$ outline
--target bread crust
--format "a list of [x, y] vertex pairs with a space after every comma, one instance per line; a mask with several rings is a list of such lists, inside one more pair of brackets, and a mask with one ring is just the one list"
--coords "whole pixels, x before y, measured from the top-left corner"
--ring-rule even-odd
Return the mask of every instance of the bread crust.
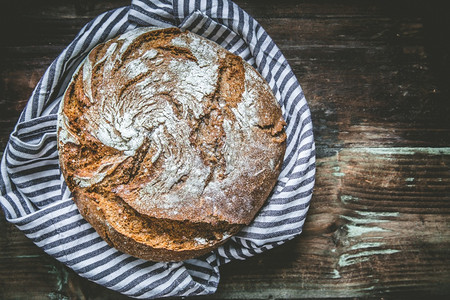
[[257, 71], [240, 58], [212, 42], [189, 32], [183, 32], [176, 28], [140, 28], [124, 34], [94, 48], [75, 73], [62, 100], [58, 122], [58, 146], [61, 170], [80, 212], [105, 241], [119, 250], [137, 257], [154, 261], [179, 261], [204, 254], [219, 246], [243, 227], [251, 222], [268, 197], [275, 184], [282, 165], [285, 148], [284, 120], [277, 102], [268, 85]]

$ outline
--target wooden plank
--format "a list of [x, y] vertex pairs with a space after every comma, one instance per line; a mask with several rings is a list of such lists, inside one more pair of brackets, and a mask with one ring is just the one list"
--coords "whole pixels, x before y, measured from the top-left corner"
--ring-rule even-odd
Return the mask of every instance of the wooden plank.
[[439, 149], [368, 148], [364, 149], [344, 149], [329, 157], [319, 159], [317, 165], [317, 183], [307, 222], [302, 236], [282, 246], [244, 262], [234, 262], [222, 268], [222, 281], [216, 297], [220, 299], [254, 299], [281, 298], [394, 296], [404, 294], [423, 295], [427, 294], [442, 295], [450, 293], [450, 189], [450, 148]]

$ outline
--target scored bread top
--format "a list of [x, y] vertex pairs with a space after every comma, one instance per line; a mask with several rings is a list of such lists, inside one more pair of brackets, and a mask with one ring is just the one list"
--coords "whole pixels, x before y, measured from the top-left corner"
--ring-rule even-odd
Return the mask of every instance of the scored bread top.
[[94, 198], [110, 194], [119, 198], [141, 215], [153, 218], [181, 221], [215, 223], [224, 221], [231, 224], [249, 224], [263, 204], [276, 182], [283, 159], [286, 138], [281, 110], [269, 86], [252, 66], [213, 42], [189, 32], [183, 32], [176, 28], [140, 28], [126, 33], [94, 48], [76, 72], [64, 96], [58, 123], [58, 143], [61, 167], [70, 190], [76, 195]]

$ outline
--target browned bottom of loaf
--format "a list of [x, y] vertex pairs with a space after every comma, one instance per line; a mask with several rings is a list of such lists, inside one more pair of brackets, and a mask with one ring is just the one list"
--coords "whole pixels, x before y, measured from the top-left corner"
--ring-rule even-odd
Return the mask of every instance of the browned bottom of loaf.
[[156, 261], [179, 261], [205, 254], [216, 248], [241, 229], [243, 225], [230, 224], [221, 220], [214, 224], [200, 222], [180, 221], [165, 219], [160, 219], [141, 215], [118, 197], [106, 197], [102, 198], [84, 193], [73, 195], [81, 215], [93, 226], [101, 237], [110, 245], [121, 251], [140, 258]]

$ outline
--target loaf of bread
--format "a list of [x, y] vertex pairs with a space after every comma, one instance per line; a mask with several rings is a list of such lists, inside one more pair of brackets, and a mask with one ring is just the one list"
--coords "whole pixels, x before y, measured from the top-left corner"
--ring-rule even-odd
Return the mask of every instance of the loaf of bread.
[[155, 261], [179, 261], [202, 255], [214, 249], [251, 222], [268, 197], [277, 180], [283, 160], [286, 138], [281, 110], [269, 86], [252, 66], [213, 42], [189, 32], [184, 32], [176, 28], [140, 28], [128, 32], [95, 47], [75, 72], [63, 98], [60, 108], [57, 131], [60, 166], [66, 182], [81, 214], [107, 243], [121, 251], [140, 258]]

